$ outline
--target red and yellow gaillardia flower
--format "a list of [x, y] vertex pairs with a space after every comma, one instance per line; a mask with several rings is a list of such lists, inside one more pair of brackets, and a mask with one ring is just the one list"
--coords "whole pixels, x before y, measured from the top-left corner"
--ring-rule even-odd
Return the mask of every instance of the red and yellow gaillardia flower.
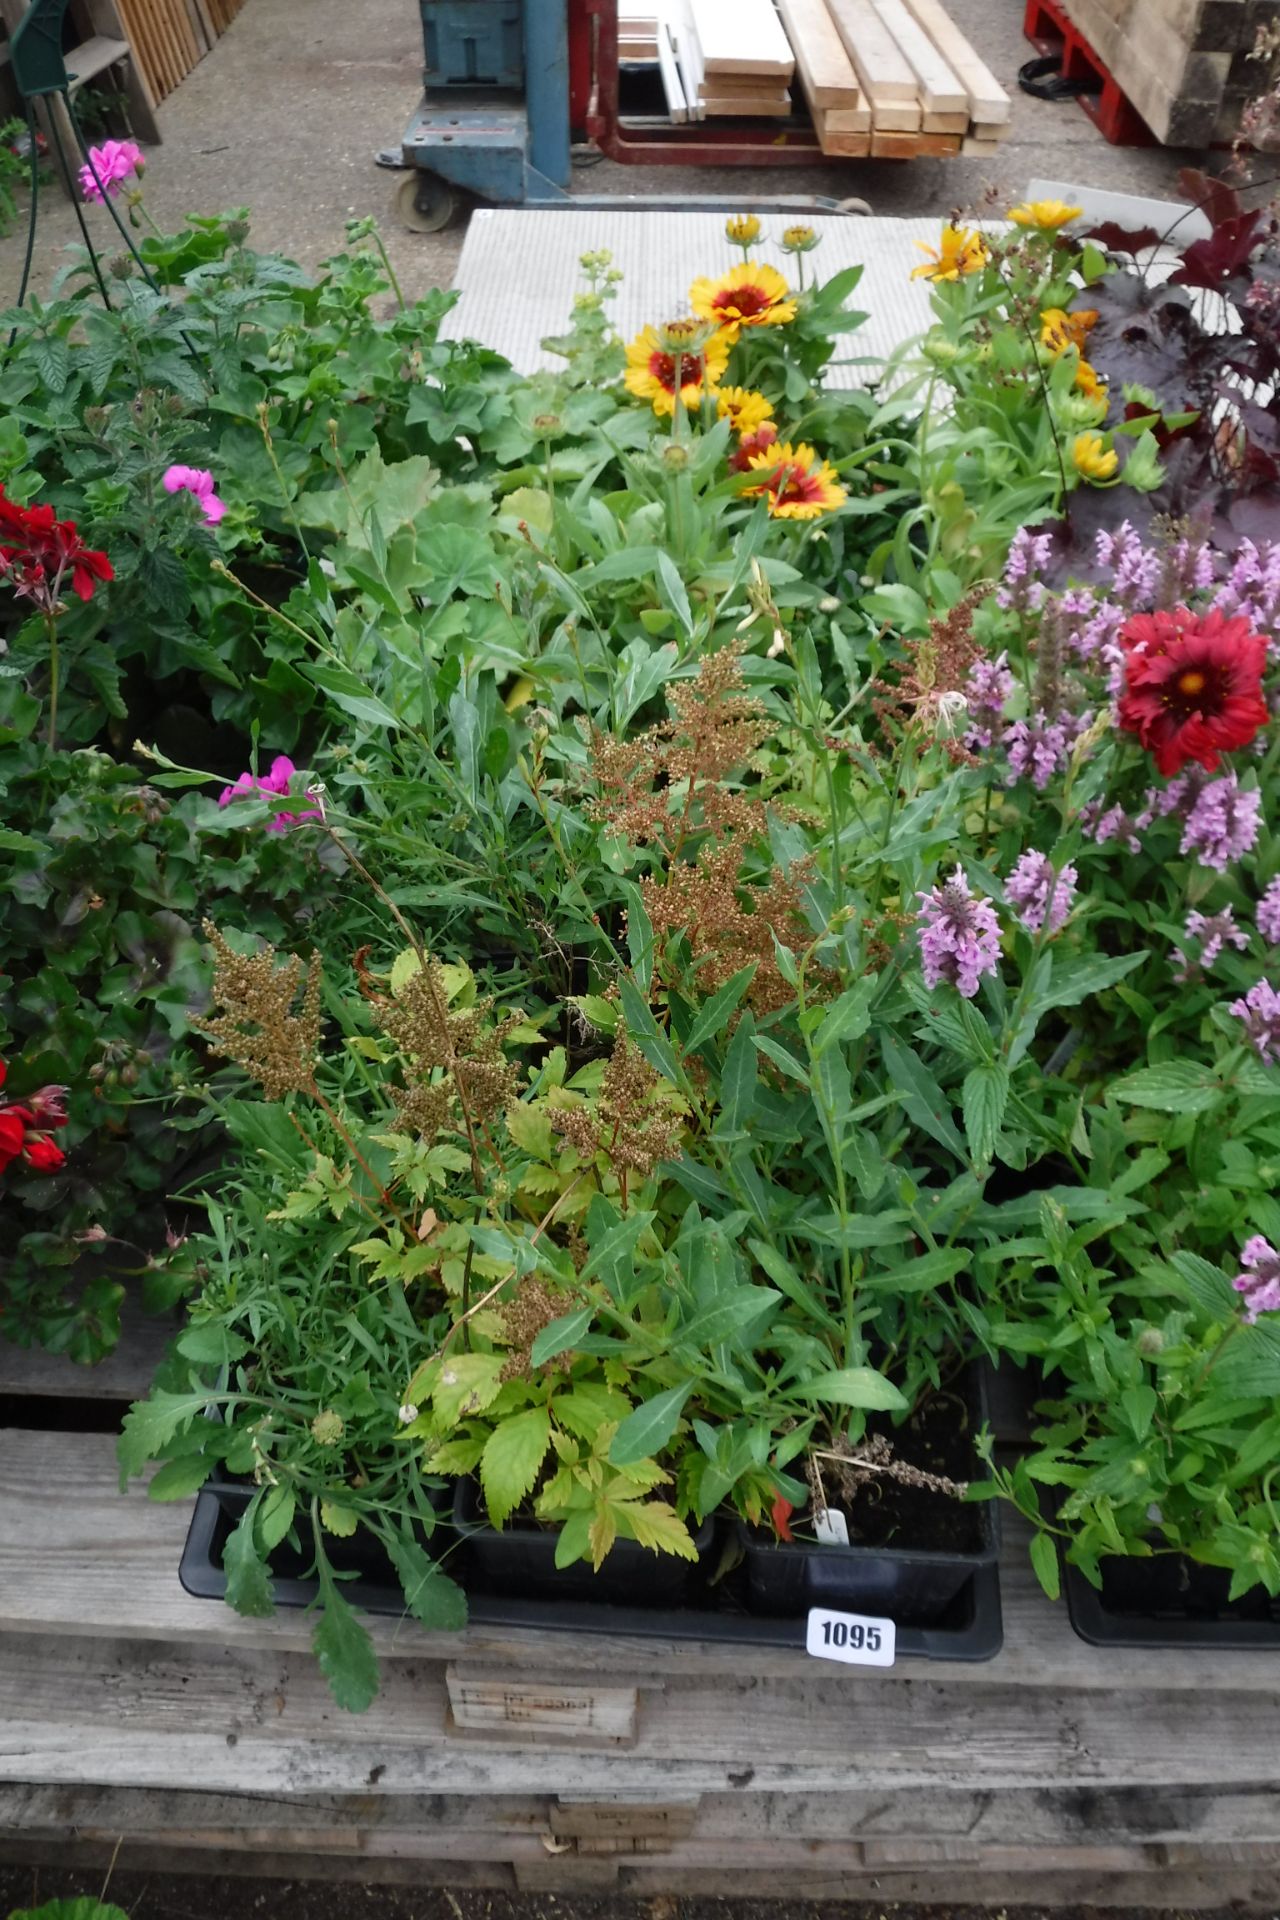
[[717, 326], [731, 345], [743, 328], [785, 324], [794, 319], [798, 307], [783, 276], [770, 265], [745, 262], [717, 279], [699, 278], [690, 289], [690, 305], [699, 317]]
[[728, 418], [733, 432], [741, 437], [749, 435], [773, 416], [773, 406], [763, 394], [757, 391], [740, 387], [720, 388], [717, 394], [717, 413], [720, 418]]
[[635, 397], [650, 401], [657, 415], [670, 416], [674, 413], [677, 378], [682, 402], [688, 410], [699, 406], [704, 396], [714, 392], [723, 376], [729, 352], [729, 342], [696, 321], [673, 321], [660, 328], [646, 326], [626, 348], [625, 388]]
[[933, 281], [954, 281], [979, 271], [986, 265], [991, 255], [978, 231], [958, 228], [949, 222], [942, 229], [939, 248], [936, 252], [921, 241], [914, 244], [929, 257], [925, 263], [912, 270], [912, 280], [923, 278]]
[[838, 484], [835, 470], [808, 445], [784, 443], [751, 456], [749, 470], [760, 475], [760, 483], [744, 490], [747, 494], [766, 495], [770, 517], [801, 519], [816, 518], [839, 507], [847, 497], [846, 490]]
[[752, 432], [742, 436], [736, 449], [729, 457], [728, 464], [731, 471], [746, 472], [750, 470], [754, 456], [763, 453], [776, 444], [778, 437], [777, 427], [772, 420], [765, 420]]
[[1074, 383], [1076, 389], [1088, 398], [1105, 401], [1108, 397], [1108, 388], [1104, 379], [1100, 377], [1090, 363], [1082, 358], [1077, 367]]
[[1173, 610], [1131, 616], [1119, 634], [1126, 651], [1125, 687], [1116, 709], [1120, 728], [1137, 736], [1167, 779], [1193, 760], [1211, 773], [1217, 771], [1221, 753], [1247, 747], [1271, 719], [1262, 686], [1267, 662], [1267, 641], [1244, 616], [1228, 617], [1218, 610], [1199, 615], [1180, 605]]

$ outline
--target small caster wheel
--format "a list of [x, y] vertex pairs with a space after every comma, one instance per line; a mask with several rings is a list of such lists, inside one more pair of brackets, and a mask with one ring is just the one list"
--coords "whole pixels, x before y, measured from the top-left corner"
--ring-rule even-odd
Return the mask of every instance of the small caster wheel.
[[847, 198], [839, 202], [836, 211], [843, 215], [853, 215], [870, 216], [872, 211], [870, 204], [864, 199], [855, 196]]
[[441, 231], [451, 223], [458, 209], [458, 197], [452, 185], [434, 173], [415, 168], [398, 185], [395, 195], [395, 213], [409, 231], [425, 234]]

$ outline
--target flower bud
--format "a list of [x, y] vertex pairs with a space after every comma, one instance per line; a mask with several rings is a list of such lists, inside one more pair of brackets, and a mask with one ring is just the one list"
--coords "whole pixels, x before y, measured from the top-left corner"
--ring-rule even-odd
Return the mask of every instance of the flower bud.
[[1138, 1336], [1136, 1344], [1138, 1352], [1145, 1357], [1155, 1357], [1163, 1351], [1165, 1343], [1163, 1335], [1159, 1329], [1146, 1326]]
[[782, 234], [780, 243], [783, 250], [790, 253], [800, 254], [810, 251], [820, 243], [820, 237], [814, 228], [803, 223], [787, 227]]
[[345, 1424], [342, 1418], [334, 1409], [323, 1409], [316, 1415], [311, 1423], [311, 1433], [317, 1444], [327, 1447], [336, 1445], [341, 1439], [345, 1431]]
[[664, 447], [661, 458], [664, 466], [669, 471], [675, 473], [683, 472], [689, 465], [690, 456], [687, 448], [680, 443], [670, 442]]
[[761, 225], [759, 218], [752, 214], [743, 214], [728, 217], [725, 226], [726, 237], [733, 245], [748, 247], [760, 237]]

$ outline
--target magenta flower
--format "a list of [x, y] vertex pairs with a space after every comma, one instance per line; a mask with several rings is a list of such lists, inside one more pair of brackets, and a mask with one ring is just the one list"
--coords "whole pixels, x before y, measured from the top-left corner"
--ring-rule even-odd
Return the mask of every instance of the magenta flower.
[[1188, 945], [1196, 944], [1199, 950], [1194, 961], [1190, 961], [1184, 948], [1176, 946], [1170, 950], [1177, 980], [1185, 981], [1195, 973], [1207, 973], [1227, 944], [1240, 951], [1248, 949], [1248, 934], [1235, 923], [1233, 908], [1229, 905], [1213, 916], [1207, 916], [1193, 909], [1187, 915], [1183, 937]]
[[1261, 793], [1257, 790], [1241, 791], [1236, 775], [1232, 773], [1210, 781], [1200, 791], [1186, 819], [1180, 847], [1182, 854], [1193, 854], [1202, 865], [1224, 872], [1231, 861], [1250, 851], [1256, 842], [1261, 822]]
[[171, 465], [162, 476], [162, 485], [167, 493], [188, 492], [195, 497], [206, 522], [215, 526], [225, 516], [226, 506], [216, 494], [214, 477], [209, 470], [197, 469], [182, 465]]
[[1245, 1296], [1243, 1312], [1246, 1323], [1255, 1323], [1261, 1313], [1280, 1311], [1280, 1253], [1261, 1235], [1254, 1235], [1244, 1245], [1241, 1252], [1242, 1271], [1232, 1281], [1233, 1289]]
[[1256, 922], [1259, 933], [1270, 945], [1280, 945], [1280, 874], [1270, 883], [1258, 904]]
[[101, 201], [105, 195], [115, 199], [122, 183], [132, 175], [141, 173], [145, 165], [144, 157], [136, 142], [109, 140], [98, 146], [91, 146], [88, 150], [90, 164], [80, 167], [80, 181], [82, 196], [87, 201]]
[[1118, 803], [1104, 809], [1101, 800], [1087, 802], [1080, 812], [1080, 826], [1098, 845], [1114, 839], [1122, 843], [1129, 852], [1136, 854], [1142, 850], [1138, 829], [1150, 823], [1150, 817], [1135, 819]]
[[1019, 778], [1028, 777], [1037, 792], [1043, 792], [1055, 774], [1064, 768], [1075, 741], [1089, 723], [1091, 716], [1065, 716], [1052, 721], [1041, 711], [1031, 721], [1018, 720], [1005, 730], [1003, 738], [1010, 769], [1005, 784], [1013, 786]]
[[1265, 1065], [1280, 1058], [1280, 995], [1267, 980], [1260, 980], [1245, 996], [1231, 1003], [1227, 1010], [1244, 1024], [1246, 1037]]
[[1006, 701], [1014, 686], [1014, 677], [1007, 664], [1007, 652], [1002, 652], [994, 659], [979, 659], [971, 667], [963, 691], [970, 722], [965, 735], [965, 743], [971, 751], [990, 748], [993, 743], [995, 726], [1001, 721]]
[[1050, 858], [1041, 853], [1029, 851], [1019, 857], [1005, 886], [1006, 897], [1024, 928], [1034, 934], [1044, 926], [1050, 935], [1057, 933], [1064, 924], [1071, 910], [1078, 876], [1074, 865], [1067, 864], [1057, 873]]
[[[258, 793], [288, 795], [296, 769], [290, 757], [282, 755], [274, 759], [267, 775], [255, 777], [250, 771], [240, 775], [234, 784], [225, 788], [219, 796], [218, 805], [223, 809], [239, 798], [252, 796]], [[298, 813], [279, 811], [266, 823], [268, 832], [281, 833], [291, 826], [324, 818], [318, 795], [308, 790], [304, 798], [312, 804]]]
[[1000, 929], [996, 913], [989, 899], [974, 897], [959, 866], [946, 884], [918, 896], [922, 969], [926, 985], [931, 989], [944, 982], [954, 985], [964, 998], [974, 998], [982, 975], [998, 969]]

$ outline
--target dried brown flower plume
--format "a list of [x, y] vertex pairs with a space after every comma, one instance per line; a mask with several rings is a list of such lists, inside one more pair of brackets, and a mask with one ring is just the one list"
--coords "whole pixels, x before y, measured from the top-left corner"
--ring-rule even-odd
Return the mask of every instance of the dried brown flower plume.
[[[313, 952], [304, 976], [300, 958], [291, 955], [277, 968], [275, 947], [268, 945], [249, 957], [234, 953], [214, 924], [206, 920], [202, 927], [216, 957], [212, 992], [219, 1014], [194, 1020], [192, 1024], [207, 1037], [213, 1050], [236, 1063], [259, 1084], [269, 1100], [278, 1100], [290, 1092], [313, 1092], [320, 1030], [321, 956]], [[294, 1012], [300, 978], [303, 982], [300, 1007]]]
[[647, 1064], [622, 1027], [618, 1027], [609, 1061], [605, 1064], [598, 1098], [590, 1104], [553, 1109], [549, 1118], [554, 1129], [569, 1141], [583, 1161], [590, 1163], [600, 1152], [607, 1156], [624, 1186], [630, 1171], [646, 1177], [661, 1161], [672, 1156], [678, 1143], [684, 1106], [675, 1100], [666, 1082]]
[[[533, 1276], [525, 1276], [520, 1282], [512, 1298], [501, 1310], [504, 1338], [510, 1349], [499, 1376], [500, 1381], [531, 1378], [532, 1373], [532, 1346], [541, 1332], [568, 1311], [575, 1302], [564, 1294], [553, 1294], [541, 1280]], [[547, 1361], [543, 1370], [570, 1371], [574, 1357], [571, 1349]]]
[[423, 966], [409, 978], [397, 997], [378, 1007], [376, 1020], [410, 1063], [409, 1083], [395, 1098], [403, 1123], [429, 1138], [445, 1123], [456, 1095], [470, 1123], [483, 1125], [515, 1097], [518, 1081], [517, 1068], [505, 1058], [503, 1047], [507, 1034], [519, 1023], [514, 1019], [488, 1025], [494, 1000], [485, 997], [460, 1010], [451, 1008], [444, 976], [438, 963], [428, 955]]

